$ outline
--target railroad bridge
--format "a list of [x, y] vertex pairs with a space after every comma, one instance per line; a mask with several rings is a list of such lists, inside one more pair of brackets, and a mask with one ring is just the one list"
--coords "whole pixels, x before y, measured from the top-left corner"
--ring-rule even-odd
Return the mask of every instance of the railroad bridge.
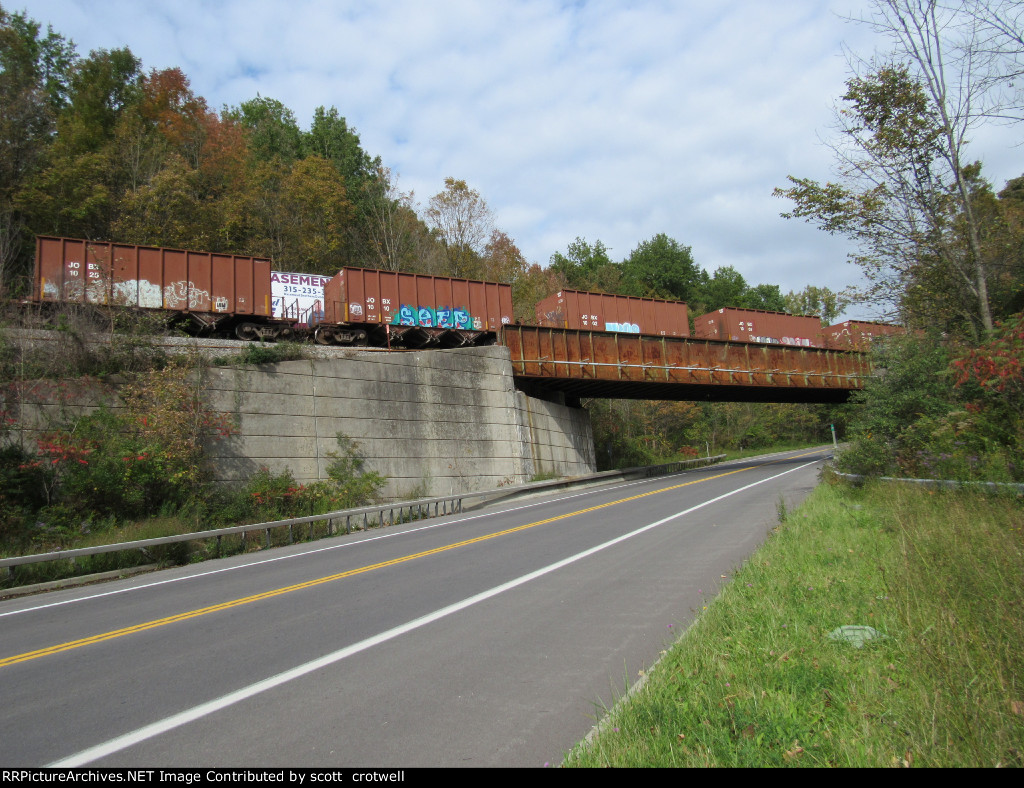
[[863, 353], [819, 348], [733, 342], [698, 338], [688, 338], [518, 325], [503, 326], [499, 342], [509, 349], [513, 374], [520, 389], [536, 395], [560, 391], [568, 401], [585, 398], [822, 403], [846, 402], [850, 392], [861, 388], [870, 371], [869, 358]]

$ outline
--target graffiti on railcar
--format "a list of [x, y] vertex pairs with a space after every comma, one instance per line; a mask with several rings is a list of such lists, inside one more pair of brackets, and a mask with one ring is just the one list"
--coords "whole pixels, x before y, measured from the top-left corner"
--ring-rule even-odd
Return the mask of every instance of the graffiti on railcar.
[[625, 323], [607, 322], [606, 321], [604, 331], [637, 334], [641, 333], [639, 324], [624, 322]]
[[464, 308], [455, 308], [448, 306], [436, 307], [402, 304], [392, 319], [390, 324], [398, 326], [413, 326], [470, 330], [469, 329], [481, 330], [485, 327], [483, 320], [478, 317], [474, 317]]
[[211, 300], [211, 296], [209, 290], [199, 290], [192, 281], [184, 281], [180, 280], [165, 284], [164, 290], [164, 303], [169, 308], [182, 308], [185, 303], [189, 309], [198, 309], [207, 308]]

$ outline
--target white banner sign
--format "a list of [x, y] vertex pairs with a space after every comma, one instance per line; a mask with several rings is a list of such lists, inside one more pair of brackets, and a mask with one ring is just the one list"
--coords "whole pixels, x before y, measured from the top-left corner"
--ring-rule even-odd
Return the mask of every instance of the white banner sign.
[[331, 277], [312, 274], [279, 272], [272, 272], [272, 315], [277, 318], [298, 319], [306, 320], [310, 316], [322, 316], [323, 312], [324, 286]]

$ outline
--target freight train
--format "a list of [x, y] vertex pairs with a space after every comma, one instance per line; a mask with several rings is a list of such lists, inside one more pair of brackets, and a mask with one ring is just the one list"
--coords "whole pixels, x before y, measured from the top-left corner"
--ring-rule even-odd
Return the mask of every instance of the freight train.
[[134, 245], [37, 236], [32, 302], [41, 303], [71, 303], [105, 305], [160, 311], [196, 335], [233, 336], [243, 340], [312, 339], [323, 344], [410, 347], [453, 347], [494, 343], [502, 325], [513, 321], [511, 286], [506, 284], [344, 267], [332, 278], [309, 276], [305, 285], [301, 275], [273, 272], [270, 259]]
[[[245, 340], [311, 339], [322, 344], [406, 348], [451, 347], [496, 344], [502, 326], [514, 320], [510, 284], [346, 267], [331, 277], [273, 271], [270, 259], [145, 246], [42, 236], [37, 237], [32, 301], [41, 304], [94, 304], [158, 311], [196, 335], [231, 336]], [[691, 336], [686, 303], [646, 298], [563, 290], [536, 305], [536, 319], [539, 326], [679, 337]], [[696, 318], [694, 334], [699, 338], [837, 349], [863, 349], [866, 338], [902, 330], [885, 324], [852, 322], [824, 328], [817, 317], [727, 308]]]

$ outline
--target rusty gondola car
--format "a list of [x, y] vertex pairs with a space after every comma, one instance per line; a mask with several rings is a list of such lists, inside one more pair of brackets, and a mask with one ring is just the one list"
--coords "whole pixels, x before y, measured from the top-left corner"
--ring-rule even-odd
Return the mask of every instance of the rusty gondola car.
[[288, 322], [271, 323], [271, 260], [253, 257], [53, 237], [37, 237], [33, 297], [35, 302], [89, 304], [163, 311], [171, 318], [185, 320], [196, 333], [235, 332], [240, 338], [254, 339], [260, 336], [276, 337], [291, 332]]
[[324, 344], [368, 343], [380, 346], [424, 347], [454, 347], [495, 343], [501, 326], [513, 322], [511, 285], [484, 281], [345, 267], [324, 286], [324, 317], [315, 334], [316, 340]]
[[823, 329], [828, 346], [833, 349], [865, 352], [869, 351], [873, 341], [882, 337], [907, 333], [904, 327], [872, 321], [861, 321], [851, 320], [829, 326]]
[[827, 347], [819, 316], [798, 315], [760, 310], [725, 307], [696, 318], [694, 324], [694, 335], [699, 338], [783, 345], [787, 346], [823, 348]]
[[611, 294], [595, 293], [564, 289], [538, 303], [535, 308], [537, 323], [543, 327], [550, 327], [678, 337], [690, 336], [687, 306], [684, 302]]

